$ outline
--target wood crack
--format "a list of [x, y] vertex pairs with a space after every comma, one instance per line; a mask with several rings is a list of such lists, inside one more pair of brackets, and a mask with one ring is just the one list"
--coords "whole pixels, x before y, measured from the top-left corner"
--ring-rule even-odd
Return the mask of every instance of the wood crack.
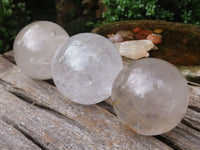
[[51, 114], [52, 114], [58, 117], [59, 118], [61, 118], [67, 120], [69, 123], [69, 120], [75, 125], [83, 129], [87, 129], [84, 127], [80, 124], [74, 120], [70, 118], [69, 118], [57, 111], [51, 108], [44, 105], [41, 105], [33, 102], [36, 101], [31, 98], [27, 97], [27, 96], [17, 92], [9, 91], [11, 93], [17, 97], [21, 100], [29, 104], [33, 105], [38, 108], [46, 111]]
[[181, 123], [182, 123], [190, 128], [191, 128], [199, 132], [200, 132], [200, 129], [199, 129], [195, 127], [190, 123], [184, 119], [182, 119]]
[[[26, 93], [26, 91], [17, 87], [16, 87], [13, 85], [7, 82], [0, 79], [0, 85], [3, 85], [3, 88], [11, 93], [25, 102], [33, 105], [38, 107], [42, 109], [44, 109], [50, 112], [59, 116], [65, 117], [67, 117], [62, 114], [51, 108], [44, 105], [42, 105], [34, 102], [36, 101], [31, 98], [26, 96], [24, 93]], [[10, 86], [8, 89], [7, 86]]]
[[43, 81], [55, 87], [55, 83], [54, 83], [53, 79], [48, 79], [50, 80], [45, 80]]
[[162, 136], [163, 135], [158, 135], [153, 137], [155, 137], [155, 138], [161, 141], [171, 147], [175, 150], [183, 150], [181, 148], [177, 146], [174, 142], [169, 139]]
[[200, 108], [193, 106], [189, 106], [187, 107], [195, 111], [200, 112]]
[[[2, 55], [3, 57], [14, 64], [16, 64], [15, 60], [13, 54], [14, 56], [13, 51], [11, 51], [7, 52], [7, 53]], [[9, 54], [9, 52], [10, 52], [10, 53]]]
[[[44, 110], [52, 114], [58, 116], [56, 117], [61, 118], [73, 122], [74, 125], [75, 123], [77, 127], [78, 126], [83, 129], [87, 129], [84, 127], [80, 124], [74, 120], [70, 118], [69, 118], [61, 113], [57, 111], [56, 110], [41, 104], [37, 103], [34, 102], [38, 102], [37, 101], [25, 95], [24, 93], [27, 92], [22, 89], [18, 88], [11, 84], [0, 79], [0, 84], [4, 85], [4, 87], [3, 88], [17, 97], [21, 100], [29, 104], [34, 105], [34, 106]], [[8, 87], [8, 85], [13, 88], [6, 88], [7, 85]], [[112, 107], [111, 105], [110, 107]]]
[[48, 150], [48, 148], [43, 145], [38, 141], [35, 139], [24, 130], [23, 130], [16, 124], [15, 123], [4, 116], [1, 117], [1, 118], [6, 124], [10, 125], [22, 134], [29, 140], [43, 150]]
[[98, 106], [108, 111], [112, 114], [116, 116], [116, 113], [114, 111], [113, 106], [112, 106], [106, 102], [104, 101], [102, 102], [97, 104]]

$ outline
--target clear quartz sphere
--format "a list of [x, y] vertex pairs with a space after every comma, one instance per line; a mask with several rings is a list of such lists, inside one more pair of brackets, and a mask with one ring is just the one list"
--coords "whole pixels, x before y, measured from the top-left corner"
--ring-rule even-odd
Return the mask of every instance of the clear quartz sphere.
[[146, 135], [156, 135], [164, 133], [169, 131], [175, 127], [181, 120], [186, 113], [189, 101], [189, 90], [186, 79], [184, 77], [175, 66], [165, 61], [159, 59], [151, 58], [145, 58], [133, 62], [123, 68], [117, 76], [113, 84], [112, 93], [111, 97], [113, 102], [113, 106], [116, 113], [120, 120], [124, 123], [129, 127], [139, 134]]
[[56, 86], [61, 92], [64, 96], [72, 101], [77, 103], [86, 105], [93, 104], [103, 101], [111, 95], [111, 91], [113, 82], [116, 76], [122, 68], [123, 66], [121, 57], [118, 51], [111, 42], [107, 39], [100, 35], [95, 34], [91, 33], [82, 33], [73, 36], [62, 45], [55, 55], [52, 62], [52, 73], [54, 82]]
[[63, 44], [69, 37], [68, 33], [61, 27], [58, 25], [52, 22], [46, 21], [39, 21], [30, 24], [24, 27], [18, 34], [14, 42], [13, 51], [14, 49], [14, 57], [16, 62], [19, 67], [24, 73], [30, 77], [37, 79], [43, 80], [52, 78], [51, 71], [51, 62], [54, 55], [59, 46]]

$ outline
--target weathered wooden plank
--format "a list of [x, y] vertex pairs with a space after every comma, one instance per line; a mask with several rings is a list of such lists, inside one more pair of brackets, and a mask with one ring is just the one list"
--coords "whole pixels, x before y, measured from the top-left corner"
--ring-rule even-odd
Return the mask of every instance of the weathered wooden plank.
[[9, 51], [3, 54], [3, 56], [11, 62], [15, 64], [14, 53], [12, 49], [11, 51]]
[[199, 108], [200, 111], [200, 87], [198, 86], [189, 86], [191, 94], [191, 96], [189, 105], [196, 108]]
[[3, 150], [15, 150], [13, 149], [20, 150], [41, 150], [41, 148], [39, 147], [31, 141], [26, 138], [23, 134], [12, 126], [8, 124], [7, 123], [0, 119], [0, 149]]
[[[14, 126], [15, 126], [26, 134], [30, 136], [38, 142], [45, 149], [96, 149], [98, 148], [103, 150], [104, 146], [100, 138], [96, 138], [97, 134], [94, 134], [79, 124], [72, 120], [51, 112], [25, 102], [5, 90], [0, 88], [1, 91], [0, 96], [0, 117]], [[16, 136], [12, 137], [16, 139]]]
[[161, 136], [167, 139], [173, 144], [177, 146], [180, 150], [199, 150], [200, 148], [200, 133], [195, 130], [192, 129], [188, 127], [181, 123], [176, 127], [176, 128], [169, 132], [162, 135]]
[[184, 118], [184, 122], [193, 128], [199, 131], [200, 133], [200, 112], [195, 111], [191, 109], [188, 109], [186, 114]]
[[[24, 75], [17, 66], [9, 62], [0, 55], [0, 85], [4, 88], [22, 97], [31, 102], [36, 104], [56, 111], [79, 124], [87, 130], [91, 134], [92, 134], [95, 142], [99, 141], [98, 142], [98, 149], [101, 149], [103, 146], [103, 149], [138, 149], [142, 150], [151, 149], [172, 149], [166, 145], [153, 137], [148, 137], [137, 135], [130, 131], [113, 115], [104, 109], [96, 105], [86, 106], [76, 104], [70, 101], [65, 98], [59, 93], [55, 87], [45, 82], [31, 79]], [[78, 139], [82, 138], [77, 135], [73, 135]], [[19, 121], [18, 124], [19, 124], [23, 121]], [[47, 130], [44, 127], [43, 130]], [[29, 113], [26, 114], [29, 115]]]

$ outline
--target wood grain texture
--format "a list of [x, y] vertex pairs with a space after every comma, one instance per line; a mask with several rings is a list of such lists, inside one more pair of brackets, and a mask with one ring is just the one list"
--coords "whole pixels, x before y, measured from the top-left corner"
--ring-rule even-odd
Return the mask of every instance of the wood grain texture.
[[200, 134], [199, 132], [192, 129], [181, 123], [176, 127], [176, 128], [169, 132], [162, 135], [160, 136], [168, 140], [169, 143], [169, 140], [172, 144], [176, 145], [177, 148], [181, 150], [199, 150], [200, 148]]
[[198, 86], [189, 86], [191, 94], [190, 99], [191, 99], [189, 105], [195, 108], [199, 109], [200, 112], [200, 87]]
[[98, 138], [96, 138], [97, 135], [91, 132], [81, 125], [74, 121], [68, 118], [61, 116], [50, 111], [45, 110], [25, 102], [0, 87], [1, 92], [0, 95], [0, 110], [1, 118], [19, 129], [37, 141], [45, 149], [78, 149], [76, 150], [83, 149], [98, 149], [96, 148], [103, 149], [104, 145], [100, 142], [103, 142]]
[[[2, 56], [0, 56], [0, 79], [1, 93], [7, 93], [5, 94], [1, 94], [1, 101], [4, 107], [0, 109], [3, 117], [17, 125], [27, 134], [36, 140], [39, 141], [42, 146], [48, 149], [58, 149], [62, 147], [85, 149], [136, 149], [140, 150], [157, 149], [172, 149], [164, 143], [153, 137], [143, 136], [135, 134], [125, 127], [117, 118], [117, 117], [106, 110], [96, 105], [85, 106], [76, 104], [68, 100], [61, 95], [55, 87], [45, 82], [31, 79], [23, 74], [17, 66], [7, 60]], [[14, 95], [18, 95], [18, 98]], [[5, 111], [8, 113], [3, 113]]]
[[12, 150], [16, 149], [21, 150], [28, 150], [26, 149], [33, 150], [41, 150], [41, 148], [39, 147], [31, 141], [26, 137], [19, 131], [14, 127], [12, 125], [8, 124], [4, 121], [0, 119], [0, 149], [3, 150]]
[[200, 132], [200, 112], [196, 111], [192, 109], [188, 109], [188, 110], [183, 120], [183, 123], [184, 121], [186, 125], [187, 124], [191, 127], [195, 129]]

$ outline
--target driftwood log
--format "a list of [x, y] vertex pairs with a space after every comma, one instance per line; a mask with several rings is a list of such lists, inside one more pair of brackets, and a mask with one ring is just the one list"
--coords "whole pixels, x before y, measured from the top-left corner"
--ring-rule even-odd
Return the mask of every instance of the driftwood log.
[[180, 124], [170, 132], [157, 136], [142, 136], [134, 133], [123, 125], [117, 118], [114, 112], [109, 99], [96, 105], [85, 106], [76, 104], [63, 97], [55, 87], [52, 80], [44, 81], [35, 80], [28, 77], [16, 66], [11, 51], [3, 55], [0, 55], [0, 149], [33, 150], [41, 149], [48, 150], [85, 150], [93, 150], [97, 149], [104, 150], [111, 150], [115, 149], [124, 150], [169, 150], [173, 149], [182, 150], [200, 150], [200, 88], [197, 84], [190, 83], [191, 96], [190, 103], [187, 113]]

